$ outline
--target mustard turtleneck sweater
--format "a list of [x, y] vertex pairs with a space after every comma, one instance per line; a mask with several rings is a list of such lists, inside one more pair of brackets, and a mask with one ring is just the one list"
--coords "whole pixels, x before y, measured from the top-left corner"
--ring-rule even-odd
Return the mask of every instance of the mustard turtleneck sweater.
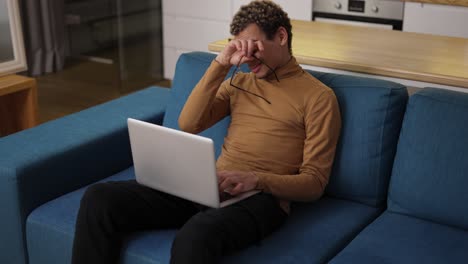
[[267, 78], [259, 79], [252, 73], [238, 73], [234, 79], [235, 85], [267, 99], [271, 104], [256, 96], [230, 86], [229, 80], [224, 80], [230, 68], [223, 66], [214, 60], [187, 100], [179, 118], [179, 125], [182, 130], [193, 133], [198, 133], [208, 128], [226, 116], [231, 114], [231, 121], [221, 154], [216, 163], [218, 170], [231, 170], [250, 171], [256, 174], [259, 179], [257, 188], [265, 192], [271, 193], [282, 201], [310, 201], [318, 199], [323, 193], [328, 182], [341, 126], [339, 107], [334, 92], [302, 69], [293, 56], [287, 64], [275, 70], [280, 82], [271, 73]]

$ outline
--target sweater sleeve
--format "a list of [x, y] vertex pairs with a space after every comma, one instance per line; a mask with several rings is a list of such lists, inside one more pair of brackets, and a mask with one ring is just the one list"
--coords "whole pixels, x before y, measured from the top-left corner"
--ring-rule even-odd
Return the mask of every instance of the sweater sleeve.
[[192, 91], [182, 110], [178, 120], [181, 130], [196, 134], [210, 127], [230, 113], [230, 106], [229, 93], [227, 89], [227, 82], [223, 82], [228, 72], [230, 67], [223, 66], [214, 59], [204, 75]]
[[310, 201], [315, 200], [321, 197], [328, 182], [334, 158], [337, 143], [341, 127], [341, 118], [337, 101], [335, 95], [332, 90], [327, 90], [319, 96], [316, 102], [305, 107], [305, 125], [306, 135], [304, 143], [303, 156], [303, 160], [298, 174], [290, 175], [281, 175], [264, 172], [254, 172], [258, 177], [259, 181], [257, 187], [259, 189], [272, 194], [277, 197], [282, 199], [294, 201]]

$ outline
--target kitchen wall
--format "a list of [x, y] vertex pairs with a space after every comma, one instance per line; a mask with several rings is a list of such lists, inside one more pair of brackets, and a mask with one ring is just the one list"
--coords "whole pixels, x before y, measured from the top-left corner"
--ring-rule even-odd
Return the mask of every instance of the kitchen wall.
[[[168, 79], [173, 79], [176, 61], [180, 54], [189, 51], [208, 51], [208, 43], [229, 37], [229, 25], [233, 16], [242, 5], [251, 1], [248, 0], [163, 0], [163, 29], [164, 77]], [[311, 20], [312, 4], [312, 0], [276, 0], [275, 2], [282, 6], [292, 19], [307, 20]]]
[[423, 3], [405, 2], [405, 9], [403, 31], [447, 36], [468, 38], [468, 7], [464, 6], [439, 5], [433, 4]]

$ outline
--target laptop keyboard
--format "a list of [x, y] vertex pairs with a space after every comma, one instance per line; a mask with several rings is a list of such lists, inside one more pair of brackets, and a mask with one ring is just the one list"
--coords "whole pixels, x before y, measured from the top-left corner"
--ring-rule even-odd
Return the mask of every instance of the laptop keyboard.
[[228, 193], [223, 191], [223, 192], [220, 193], [220, 202], [223, 202], [230, 199], [236, 197]]

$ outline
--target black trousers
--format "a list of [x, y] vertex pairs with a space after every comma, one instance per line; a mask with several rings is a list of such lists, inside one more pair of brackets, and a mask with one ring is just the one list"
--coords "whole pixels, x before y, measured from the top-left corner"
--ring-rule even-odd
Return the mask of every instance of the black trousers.
[[227, 255], [242, 249], [259, 241], [280, 227], [285, 220], [287, 215], [279, 206], [277, 201], [272, 195], [260, 193], [230, 206], [219, 209], [210, 209], [200, 210], [200, 206], [191, 202], [141, 185], [133, 181], [99, 183], [89, 187], [82, 199], [76, 224], [72, 260], [72, 264], [98, 264], [118, 263], [123, 238], [130, 233], [144, 230], [178, 228], [179, 230], [172, 245], [171, 254], [171, 263], [218, 263], [223, 255]]

